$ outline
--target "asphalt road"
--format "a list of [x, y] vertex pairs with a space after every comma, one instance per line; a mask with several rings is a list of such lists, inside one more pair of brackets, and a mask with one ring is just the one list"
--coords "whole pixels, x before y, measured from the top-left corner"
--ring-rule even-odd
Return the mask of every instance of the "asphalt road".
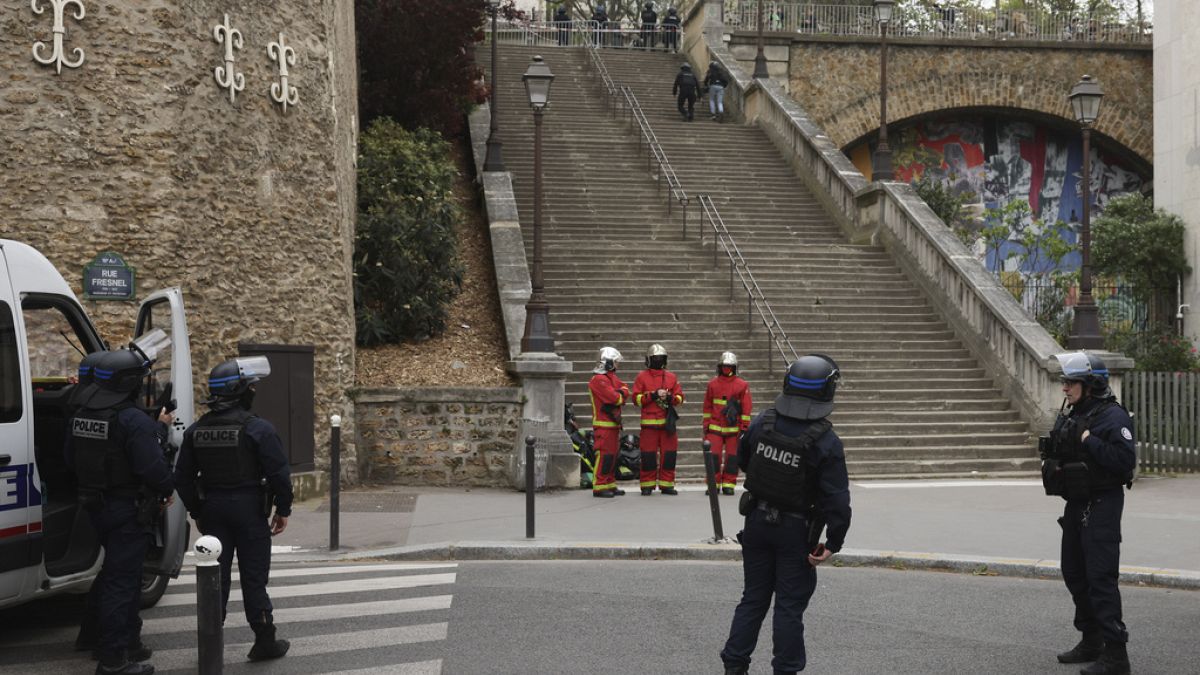
[[[293, 640], [292, 652], [280, 661], [251, 665], [243, 660], [251, 639], [235, 588], [226, 629], [226, 672], [283, 673], [505, 674], [512, 673], [720, 673], [719, 652], [741, 589], [741, 569], [737, 563], [604, 561], [317, 564], [277, 566], [271, 584], [281, 636]], [[1053, 654], [1074, 644], [1069, 597], [1060, 582], [867, 568], [822, 568], [819, 587], [807, 617], [809, 672], [845, 674], [882, 673], [1076, 673], [1078, 668], [1058, 665]], [[1194, 630], [1200, 623], [1200, 593], [1152, 588], [1123, 587], [1134, 673], [1200, 673]], [[58, 597], [0, 613], [0, 673], [91, 673], [92, 663], [71, 650], [82, 597]], [[185, 576], [173, 584], [161, 605], [143, 613], [145, 640], [157, 652], [152, 660], [160, 672], [195, 672], [193, 580]], [[770, 620], [766, 621], [752, 673], [770, 673]]]

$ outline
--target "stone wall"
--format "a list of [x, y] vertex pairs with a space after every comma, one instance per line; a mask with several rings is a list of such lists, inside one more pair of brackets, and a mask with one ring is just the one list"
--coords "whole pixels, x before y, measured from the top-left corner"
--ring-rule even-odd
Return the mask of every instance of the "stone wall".
[[[64, 46], [68, 60], [81, 48], [85, 59], [78, 68], [38, 64], [31, 53], [37, 40], [47, 44], [43, 56], [53, 51], [54, 3], [40, 0], [41, 15], [27, 2], [4, 3], [0, 18], [0, 236], [25, 241], [42, 250], [79, 292], [83, 266], [102, 250], [115, 250], [136, 268], [138, 297], [160, 287], [179, 286], [185, 292], [196, 381], [203, 383], [212, 364], [236, 353], [238, 342], [316, 345], [317, 466], [327, 468], [328, 416], [336, 412], [351, 420], [347, 388], [353, 385], [355, 351], [351, 275], [354, 230], [357, 91], [352, 0], [301, 0], [283, 3], [148, 0], [136, 3], [84, 1], [86, 16], [74, 19], [74, 5], [68, 5]], [[244, 75], [244, 87], [231, 102], [229, 89], [219, 87], [213, 69], [224, 65], [225, 47], [214, 39], [214, 28], [226, 15], [243, 40], [233, 69]], [[136, 307], [126, 302], [84, 302], [105, 337], [116, 345], [129, 339]], [[295, 53], [289, 84], [297, 88], [298, 102], [284, 109], [269, 96], [280, 75], [267, 47], [281, 35]]]
[[364, 480], [391, 484], [461, 486], [507, 486], [509, 469], [521, 422], [523, 402], [519, 388], [451, 389], [431, 389], [372, 389], [358, 392], [355, 398], [357, 439]]
[[[987, 109], [1028, 113], [1074, 126], [1067, 99], [1068, 92], [1083, 74], [1091, 74], [1101, 82], [1105, 95], [1097, 132], [1123, 146], [1147, 164], [1153, 163], [1152, 52], [1148, 45], [1088, 45], [1068, 43], [1045, 44], [987, 40], [964, 41], [903, 39], [888, 43], [888, 117], [891, 123], [948, 110]], [[827, 36], [797, 36], [789, 38], [787, 90], [840, 148], [878, 130], [880, 106], [879, 93], [879, 41]], [[752, 57], [753, 33], [736, 32], [729, 47], [739, 58]], [[768, 44], [769, 68], [783, 46], [774, 34]]]

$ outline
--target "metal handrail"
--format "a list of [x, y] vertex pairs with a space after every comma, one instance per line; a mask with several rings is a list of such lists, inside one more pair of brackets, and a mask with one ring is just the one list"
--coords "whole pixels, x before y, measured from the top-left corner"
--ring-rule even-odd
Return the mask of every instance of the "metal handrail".
[[[1151, 22], [1124, 11], [1113, 20], [1104, 20], [1079, 12], [1056, 12], [1029, 8], [997, 10], [993, 8], [897, 6], [894, 10], [889, 33], [896, 37], [976, 39], [1007, 39], [1062, 42], [1069, 41], [1100, 43], [1150, 43], [1153, 39]], [[763, 26], [765, 31], [795, 33], [809, 35], [877, 36], [879, 31], [872, 6], [798, 3], [786, 3], [764, 7]], [[730, 28], [752, 30], [757, 26], [757, 0], [743, 0], [725, 14], [725, 25]]]
[[784, 364], [789, 364], [800, 357], [752, 273], [748, 264], [726, 226], [710, 195], [702, 194], [697, 197], [702, 214], [701, 223], [701, 241], [703, 245], [705, 220], [711, 226], [714, 238], [713, 255], [714, 268], [718, 263], [718, 249], [723, 248], [730, 267], [730, 301], [733, 302], [734, 286], [733, 282], [735, 273], [747, 295], [747, 327], [749, 331], [752, 323], [752, 309], [757, 311], [768, 336], [768, 374], [773, 370], [773, 353], [770, 343], [774, 343]]
[[[607, 49], [645, 49], [640, 23], [633, 22], [611, 21], [603, 24], [593, 21], [576, 20], [564, 22], [528, 22], [506, 21], [497, 26], [497, 39], [506, 44], [514, 44], [577, 47], [588, 47], [594, 45]], [[672, 33], [657, 27], [653, 32], [654, 50], [667, 50], [667, 37], [671, 37], [673, 47], [677, 52], [685, 37], [682, 27]], [[490, 33], [490, 26], [485, 31], [485, 39]]]

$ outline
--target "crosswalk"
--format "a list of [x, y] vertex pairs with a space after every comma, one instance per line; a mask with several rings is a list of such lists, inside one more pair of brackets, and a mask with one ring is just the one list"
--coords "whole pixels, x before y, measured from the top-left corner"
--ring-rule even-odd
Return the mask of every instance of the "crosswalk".
[[[280, 636], [292, 642], [288, 656], [277, 661], [252, 664], [254, 673], [323, 673], [329, 675], [387, 672], [402, 675], [435, 675], [442, 672], [442, 661], [457, 570], [456, 563], [389, 563], [385, 564], [305, 564], [273, 567], [268, 591], [275, 606], [274, 617]], [[0, 670], [6, 675], [52, 675], [91, 672], [94, 664], [83, 654], [72, 651], [81, 602], [63, 603], [63, 613], [76, 616], [53, 617], [51, 625], [6, 627], [0, 634]], [[186, 573], [172, 582], [162, 600], [152, 609], [143, 611], [143, 641], [155, 651], [151, 661], [158, 673], [195, 673], [196, 665], [195, 575]], [[245, 657], [254, 639], [243, 613], [236, 570], [224, 632], [226, 673], [249, 672], [251, 668]]]

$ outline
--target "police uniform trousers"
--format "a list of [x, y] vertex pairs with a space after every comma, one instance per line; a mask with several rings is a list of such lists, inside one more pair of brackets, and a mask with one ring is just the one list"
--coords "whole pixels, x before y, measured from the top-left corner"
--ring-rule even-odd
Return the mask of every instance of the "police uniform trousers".
[[1096, 492], [1090, 500], [1066, 502], [1063, 517], [1058, 520], [1063, 530], [1061, 558], [1063, 577], [1075, 605], [1074, 627], [1088, 636], [1102, 636], [1105, 641], [1124, 643], [1128, 641], [1127, 629], [1122, 620], [1121, 599], [1118, 586], [1119, 564], [1119, 553], [1124, 496], [1123, 489], [1118, 487]]
[[616, 489], [617, 485], [615, 475], [619, 446], [620, 429], [609, 427], [594, 427], [594, 435], [593, 446], [596, 452], [596, 465], [592, 491], [597, 492]]
[[143, 565], [153, 537], [147, 528], [137, 523], [137, 509], [133, 498], [107, 495], [103, 505], [89, 514], [104, 551], [101, 573], [93, 583], [99, 585], [96, 595], [98, 630], [97, 652], [102, 660], [111, 660], [122, 650], [135, 646], [140, 638], [141, 623], [139, 615]]
[[714, 471], [716, 484], [718, 488], [726, 487], [735, 488], [738, 471], [738, 435], [724, 435], [708, 432], [704, 438], [712, 444], [710, 450], [715, 462]]
[[[681, 92], [677, 97], [677, 104], [678, 110], [681, 115], [685, 115], [688, 120], [694, 119], [694, 108], [697, 98], [696, 91], [686, 94]], [[686, 111], [685, 109], [686, 102]]]
[[273, 608], [266, 590], [269, 578], [271, 547], [270, 529], [263, 511], [261, 491], [255, 487], [230, 491], [208, 490], [201, 513], [201, 524], [204, 534], [217, 537], [221, 541], [222, 551], [218, 559], [221, 573], [223, 618], [230, 594], [232, 561], [236, 551], [245, 613], [249, 624], [262, 623], [271, 617]]
[[767, 523], [767, 512], [756, 508], [746, 518], [744, 529], [740, 537], [743, 555], [744, 589], [742, 598], [734, 613], [728, 639], [720, 655], [726, 666], [749, 666], [762, 623], [774, 597], [772, 666], [777, 673], [791, 673], [803, 670], [806, 664], [803, 616], [816, 587], [816, 570], [807, 562], [807, 524], [805, 518], [781, 513], [777, 524]]
[[641, 455], [640, 488], [674, 488], [675, 480], [678, 444], [678, 433], [668, 433], [663, 427], [649, 426], [642, 426], [639, 440]]

